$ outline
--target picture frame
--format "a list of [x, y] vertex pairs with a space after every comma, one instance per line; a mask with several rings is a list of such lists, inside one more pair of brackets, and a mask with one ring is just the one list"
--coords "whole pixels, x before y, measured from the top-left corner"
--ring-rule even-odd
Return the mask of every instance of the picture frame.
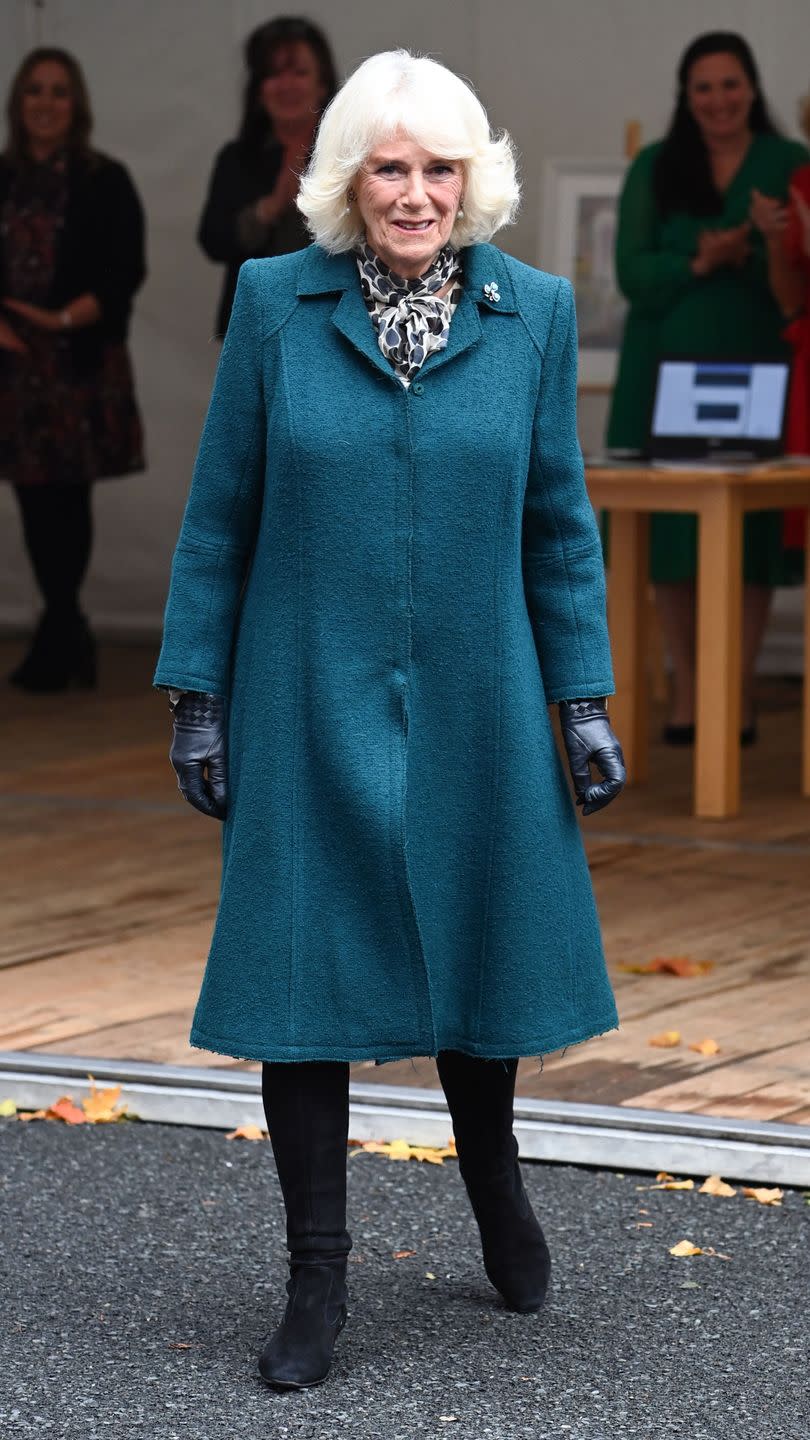
[[616, 284], [614, 255], [619, 198], [627, 166], [627, 159], [554, 157], [544, 163], [540, 225], [542, 268], [571, 280], [575, 290], [579, 337], [579, 384], [581, 389], [608, 390], [614, 383], [627, 305]]

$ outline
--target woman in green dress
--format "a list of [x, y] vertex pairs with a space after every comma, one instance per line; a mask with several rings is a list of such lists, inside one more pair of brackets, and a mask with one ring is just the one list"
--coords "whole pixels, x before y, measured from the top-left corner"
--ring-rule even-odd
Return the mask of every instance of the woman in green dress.
[[[662, 356], [787, 358], [788, 348], [780, 335], [785, 324], [768, 282], [780, 238], [760, 222], [768, 200], [786, 201], [791, 173], [809, 157], [803, 145], [780, 136], [769, 116], [753, 55], [745, 41], [734, 33], [716, 32], [699, 37], [687, 49], [679, 65], [677, 103], [666, 138], [642, 150], [628, 172], [620, 203], [617, 254], [618, 284], [630, 302], [607, 436], [609, 447], [639, 448], [646, 442], [658, 358]], [[651, 517], [651, 577], [673, 667], [672, 709], [663, 737], [671, 743], [690, 743], [694, 738], [696, 516], [669, 514]], [[746, 517], [744, 547], [743, 742], [755, 739], [752, 692], [755, 663], [767, 621], [773, 586], [800, 582], [802, 557], [783, 548], [781, 512], [763, 512]]]

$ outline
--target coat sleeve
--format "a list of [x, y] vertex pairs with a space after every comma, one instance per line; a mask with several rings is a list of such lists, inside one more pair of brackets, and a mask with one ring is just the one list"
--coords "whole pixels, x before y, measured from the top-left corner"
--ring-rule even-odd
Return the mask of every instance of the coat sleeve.
[[163, 643], [153, 684], [228, 695], [232, 650], [242, 588], [253, 550], [262, 502], [266, 429], [261, 346], [262, 323], [260, 262], [248, 261], [241, 269], [231, 318], [223, 346], [174, 559], [164, 623]]
[[94, 268], [95, 280], [91, 288], [99, 301], [104, 319], [110, 329], [124, 332], [133, 297], [146, 277], [144, 212], [134, 184], [124, 166], [114, 162], [100, 169], [96, 186], [95, 231], [99, 245], [98, 259]]
[[534, 418], [531, 457], [523, 510], [522, 559], [525, 594], [547, 700], [605, 696], [614, 691], [606, 615], [604, 567], [598, 527], [585, 485], [583, 461], [577, 435], [577, 335], [573, 292], [569, 281], [560, 279], [542, 363], [539, 397]]
[[616, 271], [620, 290], [632, 304], [657, 312], [666, 310], [683, 291], [701, 282], [691, 272], [691, 256], [661, 249], [657, 237], [657, 218], [652, 182], [652, 158], [649, 151], [642, 151], [630, 167], [624, 185], [620, 201], [616, 245]]

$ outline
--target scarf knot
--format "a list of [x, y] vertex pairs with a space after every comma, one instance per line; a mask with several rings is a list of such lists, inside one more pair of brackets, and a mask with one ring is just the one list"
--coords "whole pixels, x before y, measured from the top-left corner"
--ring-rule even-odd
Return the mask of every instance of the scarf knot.
[[409, 384], [431, 351], [446, 347], [453, 310], [448, 298], [441, 298], [438, 294], [460, 270], [459, 256], [449, 245], [443, 248], [426, 272], [414, 280], [402, 277], [385, 265], [366, 242], [356, 252], [362, 292], [377, 329], [379, 349]]

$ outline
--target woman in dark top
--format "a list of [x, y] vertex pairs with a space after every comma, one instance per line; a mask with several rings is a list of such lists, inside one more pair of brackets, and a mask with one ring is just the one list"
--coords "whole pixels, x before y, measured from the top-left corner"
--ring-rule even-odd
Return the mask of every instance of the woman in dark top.
[[92, 540], [90, 489], [94, 481], [144, 469], [141, 428], [126, 345], [132, 299], [145, 275], [142, 209], [125, 167], [89, 148], [92, 119], [85, 82], [76, 60], [65, 51], [42, 47], [27, 56], [13, 81], [8, 104], [9, 137], [0, 165], [0, 476], [12, 483], [21, 509], [25, 542], [45, 608], [27, 655], [8, 679], [29, 691], [52, 691], [96, 683], [95, 645], [79, 605], [79, 590], [88, 565]]
[[198, 232], [198, 241], [208, 257], [227, 266], [217, 317], [217, 335], [221, 338], [227, 329], [240, 264], [248, 258], [273, 256], [303, 249], [311, 240], [295, 202], [300, 176], [307, 166], [320, 115], [335, 93], [337, 82], [334, 60], [326, 38], [316, 26], [302, 19], [281, 18], [260, 26], [248, 38], [244, 52], [248, 71], [242, 124], [238, 138], [228, 143], [217, 156]]

